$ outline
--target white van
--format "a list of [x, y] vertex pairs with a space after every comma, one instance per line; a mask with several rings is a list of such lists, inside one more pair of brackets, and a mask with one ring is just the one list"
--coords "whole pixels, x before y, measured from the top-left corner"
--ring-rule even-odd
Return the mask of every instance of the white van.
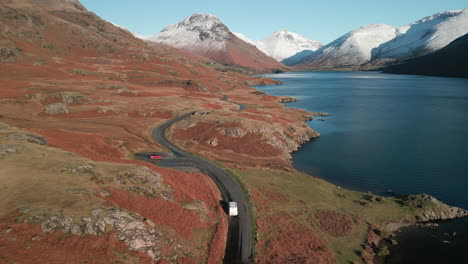
[[237, 202], [229, 202], [229, 216], [237, 216], [238, 214], [238, 209]]

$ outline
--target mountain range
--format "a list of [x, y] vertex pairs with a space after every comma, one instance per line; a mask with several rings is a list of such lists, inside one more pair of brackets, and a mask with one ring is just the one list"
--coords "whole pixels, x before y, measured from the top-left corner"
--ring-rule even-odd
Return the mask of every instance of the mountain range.
[[235, 65], [259, 71], [283, 69], [284, 65], [265, 54], [255, 46], [242, 40], [230, 31], [216, 16], [208, 14], [195, 14], [186, 18], [181, 22], [166, 27], [159, 33], [153, 36], [148, 37], [144, 37], [145, 40], [165, 44], [197, 54], [211, 59], [219, 63], [229, 65]]
[[289, 65], [297, 65], [298, 68], [304, 69], [339, 68], [358, 67], [370, 62], [373, 63], [385, 62], [409, 58], [424, 55], [438, 50], [444, 47], [454, 40], [468, 33], [468, 9], [448, 11], [429, 16], [405, 26], [397, 27], [384, 24], [374, 24], [361, 27], [348, 33], [310, 54], [308, 56]]
[[287, 70], [288, 66], [298, 70], [375, 68], [401, 60], [424, 55], [439, 50], [458, 38], [468, 33], [468, 9], [442, 12], [429, 16], [407, 25], [398, 27], [384, 24], [370, 24], [351, 31], [326, 45], [303, 36], [283, 29], [277, 31], [261, 40], [255, 41], [250, 39], [241, 33], [233, 32], [214, 15], [206, 14], [195, 14], [178, 23], [167, 27], [159, 33], [149, 36], [133, 35], [147, 41], [162, 43], [206, 57], [222, 64], [239, 66], [257, 71], [264, 71]]

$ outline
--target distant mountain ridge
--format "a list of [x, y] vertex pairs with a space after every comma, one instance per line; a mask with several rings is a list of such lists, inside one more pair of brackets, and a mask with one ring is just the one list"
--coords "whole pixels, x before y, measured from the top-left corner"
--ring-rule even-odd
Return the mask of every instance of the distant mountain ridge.
[[374, 24], [361, 27], [346, 34], [305, 57], [301, 60], [300, 58], [290, 63], [286, 62], [287, 65], [297, 65], [298, 68], [305, 69], [337, 68], [358, 67], [370, 62], [375, 63], [382, 61], [386, 62], [424, 55], [438, 50], [444, 47], [454, 40], [468, 32], [468, 9], [441, 12], [424, 18], [408, 25], [400, 27], [395, 27], [383, 24]]
[[371, 59], [371, 53], [372, 49], [376, 48], [382, 44], [394, 38], [399, 34], [398, 28], [384, 24], [371, 24], [352, 31], [312, 53], [301, 62], [299, 62], [301, 67], [306, 67], [317, 68], [321, 67], [332, 68], [337, 66], [342, 67], [346, 67], [354, 65], [360, 65], [367, 62]]
[[299, 34], [282, 29], [275, 32], [263, 39], [258, 41], [254, 41], [248, 38], [244, 35], [240, 33], [234, 33], [240, 38], [247, 42], [252, 44], [258, 47], [262, 51], [266, 54], [272, 57], [281, 62], [286, 59], [299, 53], [303, 51], [314, 51], [318, 49], [324, 45], [317, 41], [309, 39]]
[[409, 25], [400, 28], [400, 31], [405, 32], [395, 38], [372, 51], [372, 60], [386, 58], [399, 59], [422, 55], [441, 49], [456, 39], [468, 33], [468, 9], [442, 12], [424, 18]]
[[388, 73], [409, 74], [454, 77], [468, 78], [468, 33], [452, 42], [447, 46], [433, 53], [423, 56], [408, 60], [400, 64], [391, 66], [383, 69], [383, 72]]

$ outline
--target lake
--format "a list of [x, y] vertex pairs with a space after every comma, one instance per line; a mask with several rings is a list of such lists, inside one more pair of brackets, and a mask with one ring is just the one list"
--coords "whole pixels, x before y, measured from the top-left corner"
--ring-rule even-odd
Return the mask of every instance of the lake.
[[[296, 72], [262, 75], [285, 82], [280, 86], [262, 86], [257, 88], [273, 95], [289, 95], [301, 100], [286, 106], [317, 112], [327, 112], [331, 114], [322, 121], [317, 118], [309, 123], [311, 127], [321, 133], [321, 137], [306, 144], [297, 152], [293, 154], [293, 162], [296, 169], [324, 179], [342, 187], [385, 195], [388, 189], [398, 194], [427, 193], [449, 204], [468, 209], [468, 107], [468, 79], [383, 74], [375, 72]], [[400, 238], [402, 248], [413, 245], [416, 237], [429, 262], [436, 263], [428, 252], [436, 244], [442, 244], [442, 239], [428, 231], [427, 234], [407, 232], [408, 236]], [[454, 243], [443, 243], [446, 250], [466, 251], [468, 243], [467, 231], [468, 221], [462, 220], [445, 224], [440, 228], [452, 232], [459, 231]], [[388, 263], [405, 263], [404, 259], [410, 260], [412, 255], [406, 252], [407, 256], [398, 256], [398, 261]], [[467, 259], [468, 253], [464, 252], [462, 257]], [[415, 250], [411, 250], [421, 261]], [[430, 243], [430, 238], [436, 239]]]

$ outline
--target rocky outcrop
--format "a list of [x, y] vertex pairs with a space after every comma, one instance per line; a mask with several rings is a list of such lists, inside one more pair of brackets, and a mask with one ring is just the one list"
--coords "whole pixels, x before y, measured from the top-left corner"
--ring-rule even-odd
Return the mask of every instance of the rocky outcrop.
[[236, 122], [220, 119], [218, 115], [212, 115], [195, 115], [190, 118], [181, 121], [173, 125], [169, 133], [173, 133], [173, 139], [185, 142], [197, 142], [197, 144], [186, 145], [194, 152], [209, 152], [214, 158], [226, 161], [231, 161], [250, 166], [275, 166], [279, 168], [290, 168], [290, 164], [291, 153], [298, 150], [302, 144], [321, 135], [305, 124], [299, 121], [284, 124], [280, 122], [269, 122], [260, 120], [246, 119]]
[[82, 175], [89, 175], [93, 177], [97, 177], [100, 176], [99, 171], [98, 173], [95, 169], [96, 166], [95, 165], [90, 163], [85, 163], [87, 164], [80, 164], [68, 166], [60, 169], [60, 172], [68, 172], [73, 174]]
[[19, 49], [15, 49], [4, 47], [0, 47], [0, 62], [5, 62], [3, 63], [16, 61], [20, 54]]
[[147, 167], [141, 166], [140, 166], [134, 170], [123, 172], [118, 174], [118, 179], [121, 184], [125, 184], [128, 182], [135, 184], [137, 183], [140, 184], [150, 184], [156, 187], [161, 186], [162, 182], [162, 178], [160, 174], [156, 172], [153, 171]]
[[91, 100], [91, 98], [87, 96], [77, 93], [68, 92], [64, 92], [59, 94], [65, 104], [81, 104], [90, 100]]
[[416, 216], [418, 222], [426, 222], [440, 220], [446, 220], [458, 218], [467, 217], [468, 215], [468, 211], [464, 209], [457, 207], [450, 206], [443, 203], [434, 197], [426, 194], [419, 194], [415, 195], [410, 195], [404, 198], [404, 203], [405, 205], [414, 207], [422, 209]]
[[52, 115], [64, 114], [68, 114], [71, 110], [71, 109], [67, 104], [63, 103], [54, 103], [48, 105], [44, 108], [44, 112], [45, 112]]
[[174, 245], [171, 239], [164, 237], [162, 232], [154, 228], [156, 225], [149, 220], [135, 213], [130, 213], [122, 209], [107, 207], [103, 207], [92, 210], [90, 215], [80, 218], [70, 215], [65, 215], [61, 212], [57, 212], [52, 214], [48, 211], [33, 212], [33, 210], [26, 208], [21, 210], [22, 215], [19, 219], [26, 223], [31, 223], [40, 224], [45, 233], [50, 233], [54, 231], [61, 230], [69, 235], [82, 236], [91, 235], [95, 236], [100, 235], [112, 230], [116, 231], [118, 235], [118, 239], [126, 244], [132, 249], [147, 254], [157, 260], [162, 258], [161, 248], [169, 247], [175, 247], [172, 249], [183, 254], [191, 255], [190, 251], [185, 249], [179, 244]]
[[0, 160], [5, 158], [7, 156], [12, 155], [18, 153], [23, 150], [23, 147], [21, 145], [15, 144], [2, 144], [4, 143], [0, 144]]
[[282, 103], [286, 103], [295, 102], [299, 101], [299, 100], [293, 97], [287, 96], [282, 96], [278, 97], [278, 102]]
[[16, 140], [25, 141], [41, 145], [46, 145], [48, 144], [47, 140], [43, 137], [37, 134], [30, 134], [32, 133], [24, 134], [18, 134], [14, 133], [16, 134], [10, 134], [6, 136], [6, 139], [9, 140]]
[[240, 138], [244, 137], [247, 133], [245, 130], [239, 127], [233, 127], [229, 128], [226, 128], [220, 132], [228, 136], [236, 138]]
[[173, 191], [167, 186], [163, 183], [162, 176], [158, 173], [144, 166], [140, 166], [136, 168], [136, 169], [124, 172], [122, 172], [117, 175], [117, 180], [120, 184], [125, 185], [131, 185], [123, 189], [135, 193], [139, 195], [144, 196], [151, 198], [158, 196], [166, 200], [173, 200]]
[[291, 126], [287, 127], [277, 127], [269, 126], [265, 125], [265, 126], [247, 129], [248, 132], [262, 134], [267, 143], [284, 152], [288, 154], [289, 158], [291, 153], [298, 150], [302, 144], [309, 141], [310, 139], [315, 138], [320, 136], [319, 133], [307, 127], [306, 128], [302, 127]]

